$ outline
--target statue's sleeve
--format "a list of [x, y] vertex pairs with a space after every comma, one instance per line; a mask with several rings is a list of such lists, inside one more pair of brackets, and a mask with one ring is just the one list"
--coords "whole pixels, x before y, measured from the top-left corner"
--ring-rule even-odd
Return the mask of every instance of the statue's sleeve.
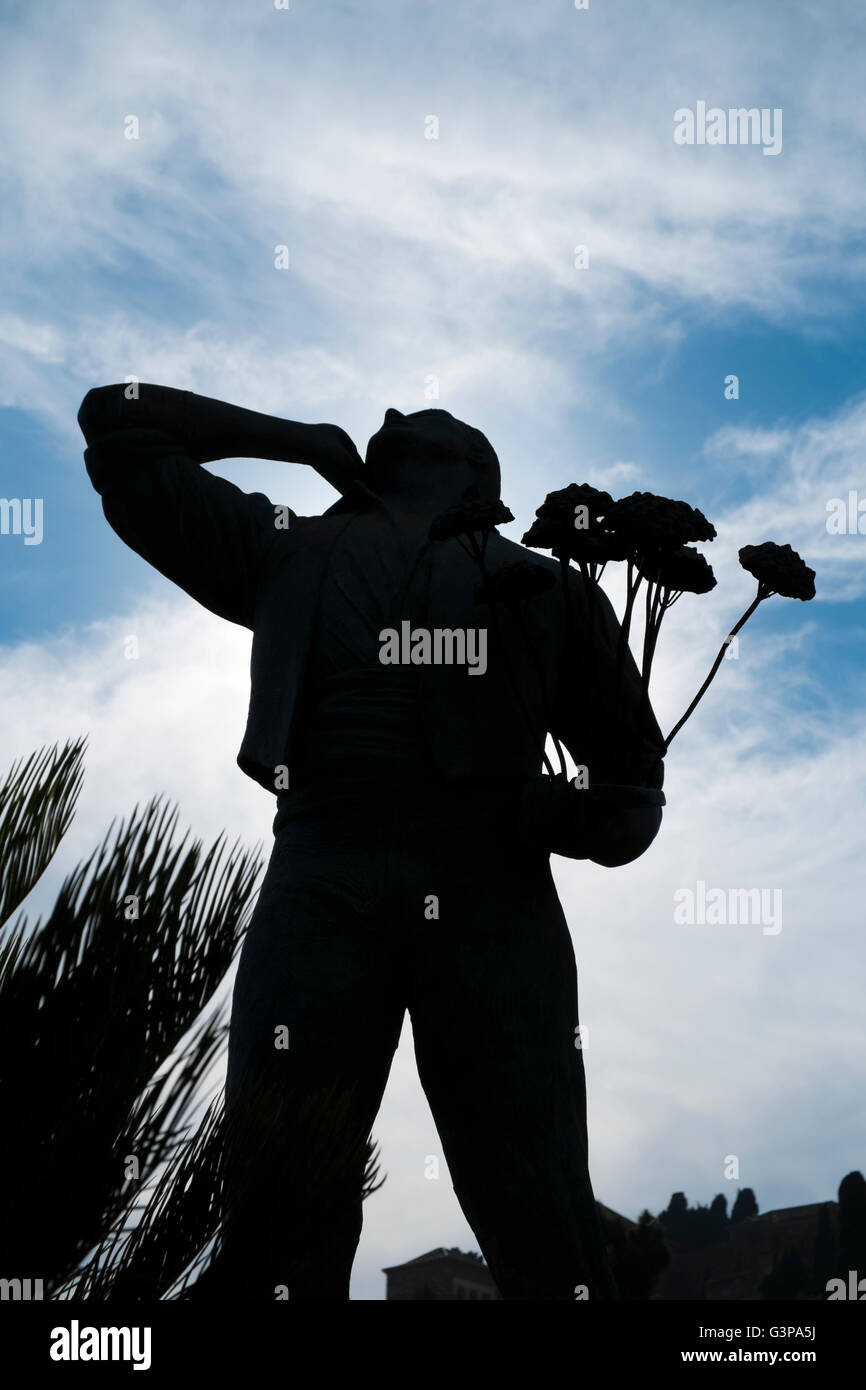
[[573, 567], [570, 571], [569, 613], [563, 627], [563, 646], [553, 728], [576, 763], [590, 767], [591, 780], [598, 782], [626, 782], [661, 789], [664, 779], [664, 765], [660, 758], [664, 739], [650, 702], [646, 703], [641, 714], [641, 677], [630, 648], [626, 646], [621, 679], [617, 671], [617, 653], [621, 628], [612, 604], [600, 584], [593, 588], [592, 612], [584, 578]]
[[[592, 616], [582, 576], [572, 570], [568, 624], [560, 623], [563, 646], [552, 731], [561, 739], [576, 764], [589, 769], [588, 789], [601, 789], [587, 802], [580, 856], [611, 869], [633, 862], [647, 850], [661, 827], [662, 809], [652, 798], [663, 797], [664, 765], [661, 757], [663, 737], [650, 704], [645, 705], [641, 724], [641, 683], [638, 667], [626, 648], [621, 682], [616, 668], [620, 626], [612, 605], [600, 586], [595, 588]], [[630, 793], [631, 787], [652, 788], [643, 795]], [[621, 796], [616, 792], [617, 784], [625, 789]]]
[[[256, 598], [275, 537], [279, 510], [262, 493], [247, 493], [201, 466], [171, 436], [154, 429], [126, 429], [92, 438], [84, 454], [86, 469], [111, 527], [130, 548], [207, 609], [226, 620], [253, 628]], [[289, 511], [283, 526], [294, 519]]]

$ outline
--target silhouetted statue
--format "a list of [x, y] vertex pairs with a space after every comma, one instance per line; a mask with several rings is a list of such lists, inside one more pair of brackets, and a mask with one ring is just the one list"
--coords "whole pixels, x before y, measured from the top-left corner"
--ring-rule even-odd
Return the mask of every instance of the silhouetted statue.
[[[499, 498], [499, 465], [486, 437], [437, 408], [408, 415], [389, 409], [362, 462], [349, 437], [335, 426], [289, 423], [183, 392], [144, 384], [93, 389], [80, 408], [87, 469], [110, 524], [125, 542], [210, 611], [253, 630], [249, 720], [237, 762], [278, 800], [272, 857], [240, 959], [233, 1000], [226, 1093], [227, 1112], [256, 1081], [281, 1088], [284, 1143], [304, 1145], [301, 1115], [315, 1097], [337, 1095], [348, 1105], [342, 1134], [347, 1149], [370, 1136], [408, 1007], [418, 1068], [459, 1202], [506, 1299], [615, 1298], [588, 1171], [585, 1085], [573, 947], [550, 872], [549, 850], [526, 829], [524, 791], [539, 777], [545, 732], [555, 734], [595, 781], [662, 785], [661, 735], [650, 710], [644, 744], [636, 733], [641, 684], [631, 656], [625, 661], [625, 698], [613, 699], [618, 623], [601, 590], [588, 628], [583, 580], [571, 569], [573, 612], [566, 614], [558, 564], [532, 557], [557, 575], [557, 584], [524, 603], [518, 629], [509, 610], [492, 627], [475, 597], [479, 571], [456, 539], [429, 541], [430, 521], [456, 503]], [[237, 1298], [272, 1300], [281, 1285], [296, 1299], [345, 1299], [361, 1227], [361, 1201], [321, 1216], [305, 1250], [286, 1256], [315, 1182], [281, 1181], [263, 1163], [254, 1201], [225, 1223], [223, 1284]], [[199, 467], [226, 457], [261, 457], [310, 464], [340, 490], [343, 498], [321, 516], [302, 517]], [[661, 809], [590, 823], [574, 856], [613, 866], [639, 857], [659, 829]], [[423, 631], [475, 634], [437, 664], [383, 658], [383, 633]], [[485, 552], [491, 570], [528, 555], [494, 531]], [[628, 777], [622, 774], [621, 747], [637, 736], [640, 753]], [[241, 1167], [256, 1175], [255, 1135]], [[415, 1159], [422, 1192], [426, 1154]]]

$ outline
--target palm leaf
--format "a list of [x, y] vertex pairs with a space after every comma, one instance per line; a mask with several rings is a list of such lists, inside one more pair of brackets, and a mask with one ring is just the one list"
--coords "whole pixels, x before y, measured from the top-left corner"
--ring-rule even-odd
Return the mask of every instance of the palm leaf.
[[174, 1097], [157, 1102], [152, 1083], [224, 978], [247, 923], [255, 881], [261, 867], [258, 854], [226, 849], [222, 835], [205, 854], [199, 841], [174, 843], [177, 814], [156, 799], [107, 837], [90, 858], [63, 881], [52, 913], [25, 938], [26, 922], [18, 923], [0, 966], [0, 1055], [27, 1060], [0, 1073], [0, 1106], [10, 1132], [26, 1137], [26, 1150], [19, 1144], [0, 1148], [0, 1190], [16, 1192], [16, 1201], [0, 1231], [0, 1263], [10, 1268], [37, 1263], [48, 1287], [61, 1283], [129, 1201], [122, 1160], [133, 1151], [148, 1171], [169, 1152], [174, 1133], [164, 1123], [182, 1110], [215, 1056], [216, 1034], [212, 1031], [181, 1068]]
[[282, 1092], [259, 1082], [234, 1103], [227, 1121], [221, 1096], [211, 1103], [196, 1132], [164, 1170], [137, 1224], [115, 1243], [113, 1260], [104, 1258], [106, 1252], [95, 1252], [74, 1294], [75, 1298], [151, 1302], [164, 1298], [218, 1299], [231, 1293], [225, 1283], [220, 1236], [226, 1210], [226, 1156], [241, 1149], [254, 1160], [243, 1175], [233, 1170], [233, 1212], [237, 1220], [256, 1223], [260, 1214], [256, 1209], [263, 1192], [278, 1190], [297, 1194], [295, 1218], [281, 1251], [281, 1265], [289, 1282], [321, 1229], [380, 1187], [377, 1150], [361, 1136], [346, 1144], [347, 1097], [329, 1092], [307, 1101], [289, 1135], [281, 1126], [285, 1100]]
[[[227, 1025], [214, 1000], [248, 924], [261, 859], [220, 838], [205, 852], [200, 841], [176, 840], [177, 811], [156, 798], [115, 829], [63, 882], [51, 912], [33, 926], [21, 915], [0, 943], [0, 1106], [11, 1141], [0, 1147], [0, 1189], [7, 1197], [0, 1233], [0, 1266], [36, 1271], [51, 1298], [139, 1299], [222, 1297], [228, 1287], [222, 1239], [226, 1216], [254, 1231], [266, 1191], [288, 1191], [294, 1206], [280, 1246], [280, 1268], [291, 1279], [320, 1230], [379, 1187], [377, 1153], [369, 1140], [349, 1132], [348, 1096], [330, 1093], [309, 1099], [288, 1127], [283, 1094], [258, 1084], [235, 1097], [227, 1120], [221, 1097], [206, 1104], [207, 1081], [225, 1046]], [[0, 924], [8, 921], [43, 873], [70, 823], [81, 782], [84, 739], [37, 753], [13, 766], [0, 790]], [[125, 1176], [132, 1156], [138, 1160], [136, 1177]]]
[[0, 789], [0, 865], [3, 869], [0, 884], [0, 926], [7, 921], [33, 888], [53, 856], [71, 821], [82, 783], [85, 738], [67, 742], [59, 751], [57, 745], [34, 752], [11, 767]]

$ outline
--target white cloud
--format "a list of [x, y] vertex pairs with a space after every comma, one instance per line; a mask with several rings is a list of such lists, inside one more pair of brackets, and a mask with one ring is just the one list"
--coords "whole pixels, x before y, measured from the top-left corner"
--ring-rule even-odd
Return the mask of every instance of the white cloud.
[[817, 573], [816, 586], [818, 600], [852, 601], [866, 593], [863, 534], [831, 534], [828, 530], [828, 506], [835, 498], [847, 502], [850, 489], [865, 501], [863, 459], [866, 442], [866, 398], [860, 396], [830, 415], [810, 417], [797, 427], [781, 425], [765, 429], [728, 427], [712, 435], [705, 445], [705, 453], [722, 472], [731, 458], [753, 472], [753, 489], [741, 505], [728, 511], [713, 548], [712, 560], [725, 553], [732, 564], [737, 545], [768, 540], [791, 544]]
[[[599, 20], [562, 8], [498, 6], [494, 31], [464, 12], [452, 34], [437, 6], [415, 6], [395, 36], [393, 4], [366, 6], [363, 19], [307, 11], [263, 13], [255, 20], [231, 6], [215, 28], [211, 5], [128, 11], [106, 4], [12, 36], [4, 101], [19, 190], [6, 204], [4, 260], [30, 287], [18, 315], [65, 337], [70, 396], [103, 370], [113, 379], [138, 337], [124, 325], [143, 322], [153, 279], [160, 287], [150, 360], [176, 384], [208, 366], [208, 380], [226, 380], [229, 399], [265, 397], [255, 378], [289, 358], [288, 400], [372, 398], [421, 390], [425, 374], [440, 371], [458, 404], [477, 404], [479, 375], [502, 395], [501, 360], [513, 359], [525, 411], [553, 392], [553, 409], [569, 405], [607, 412], [612, 394], [601, 369], [606, 352], [651, 345], [664, 357], [683, 338], [682, 312], [751, 308], [776, 319], [812, 313], [808, 286], [820, 264], [856, 288], [859, 264], [845, 249], [863, 224], [863, 181], [846, 176], [860, 121], [844, 106], [849, 141], [838, 140], [839, 93], [854, 57], [828, 19], [808, 79], [785, 59], [802, 40], [799, 26], [749, 15], [749, 40], [720, 13], [702, 17], [700, 50], [691, 43], [690, 6]], [[702, 93], [778, 105], [766, 90], [782, 73], [789, 136], [782, 157], [768, 161], [750, 148], [684, 149], [672, 143], [673, 110]], [[34, 373], [14, 403], [49, 412], [45, 378]], [[157, 340], [175, 314], [185, 354], [158, 350]], [[79, 269], [62, 300], [56, 293], [58, 260]], [[292, 271], [273, 270], [273, 247], [284, 240], [291, 247]], [[577, 242], [590, 247], [591, 269], [576, 272], [571, 257]], [[141, 120], [140, 140], [124, 139], [123, 119], [132, 112]], [[440, 115], [440, 139], [423, 138], [427, 113]]]

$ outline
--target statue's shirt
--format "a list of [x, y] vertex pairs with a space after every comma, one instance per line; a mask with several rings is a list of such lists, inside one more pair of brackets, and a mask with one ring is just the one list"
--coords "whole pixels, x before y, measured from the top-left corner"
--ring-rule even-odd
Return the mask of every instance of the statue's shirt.
[[425, 626], [430, 575], [429, 521], [396, 514], [377, 498], [341, 534], [330, 556], [316, 614], [312, 644], [302, 682], [302, 711], [291, 761], [295, 785], [316, 780], [370, 775], [401, 778], [432, 774], [432, 766], [422, 727], [419, 704], [419, 668], [412, 666], [384, 664], [379, 660], [385, 629], [398, 629], [406, 619], [414, 626]]
[[[428, 740], [437, 778], [466, 784], [466, 778], [535, 778], [546, 731], [558, 735], [576, 763], [588, 765], [597, 783], [621, 780], [621, 748], [636, 742], [635, 728], [644, 713], [646, 730], [631, 780], [641, 781], [650, 767], [653, 787], [663, 785], [662, 736], [651, 710], [643, 709], [640, 674], [629, 650], [619, 662], [620, 630], [612, 604], [601, 589], [596, 593], [591, 631], [585, 583], [574, 568], [568, 573], [569, 621], [563, 622], [561, 583], [528, 601], [517, 626], [510, 615], [480, 614], [475, 599], [477, 568], [453, 541], [426, 544], [425, 525], [393, 516], [360, 480], [323, 516], [304, 517], [290, 511], [291, 526], [276, 525], [274, 503], [261, 492], [248, 493], [198, 464], [174, 438], [158, 429], [122, 429], [90, 441], [84, 459], [111, 528], [143, 559], [207, 610], [252, 632], [250, 706], [237, 763], [271, 794], [287, 767], [294, 786], [298, 776], [339, 772], [351, 779], [359, 764], [375, 775], [426, 764]], [[407, 621], [431, 631], [491, 626], [485, 677], [476, 679], [446, 663], [417, 667], [383, 665], [379, 659], [381, 631]], [[525, 549], [493, 532], [486, 553], [490, 570], [528, 558]], [[523, 622], [532, 638], [535, 660], [521, 659]], [[560, 579], [556, 562], [535, 556]]]

